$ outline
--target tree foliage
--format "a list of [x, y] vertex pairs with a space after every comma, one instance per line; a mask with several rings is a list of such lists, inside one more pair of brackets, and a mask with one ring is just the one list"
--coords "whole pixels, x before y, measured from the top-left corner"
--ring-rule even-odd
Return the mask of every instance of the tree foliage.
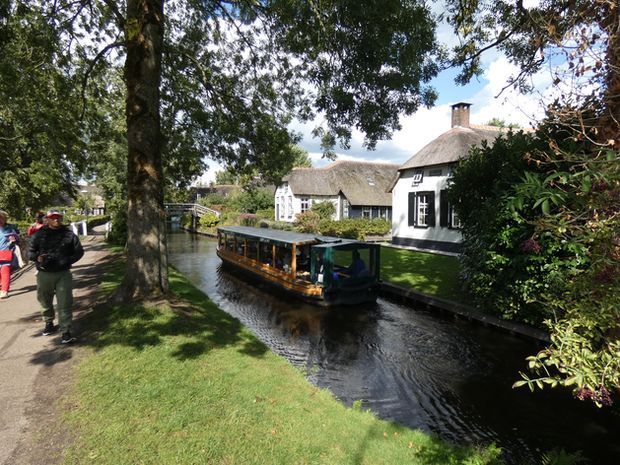
[[582, 108], [587, 101], [591, 106], [596, 102], [598, 114], [591, 114], [592, 119], [582, 121], [582, 128], [595, 128], [598, 141], [613, 147], [620, 138], [620, 124], [617, 118], [620, 111], [620, 2], [616, 0], [576, 0], [569, 3], [561, 0], [551, 0], [524, 7], [524, 3], [501, 0], [490, 3], [484, 3], [473, 0], [447, 0], [447, 18], [460, 38], [459, 45], [454, 47], [451, 64], [461, 66], [461, 72], [456, 81], [462, 83], [469, 82], [473, 77], [482, 73], [481, 61], [484, 52], [493, 48], [501, 50], [519, 71], [507, 81], [506, 87], [514, 86], [528, 92], [533, 86], [531, 78], [546, 66], [565, 62], [565, 66], [553, 66], [554, 85], [560, 86], [563, 111], [574, 111], [565, 117], [572, 119], [579, 116], [574, 110]]
[[[250, 166], [268, 182], [277, 180], [279, 169], [289, 167], [298, 136], [287, 129], [294, 116], [302, 121], [321, 113], [326, 124], [315, 130], [327, 151], [339, 141], [346, 146], [354, 128], [364, 132], [369, 147], [399, 128], [398, 115], [433, 103], [435, 92], [425, 84], [436, 74], [434, 23], [425, 4], [393, 0], [304, 2], [283, 0], [230, 2], [215, 0], [177, 0], [73, 1], [13, 0], [3, 4], [5, 15], [15, 20], [11, 28], [23, 28], [30, 45], [40, 46], [41, 56], [28, 55], [30, 48], [8, 47], [11, 30], [1, 21], [0, 46], [14, 54], [2, 55], [5, 96], [11, 82], [19, 95], [11, 115], [2, 115], [3, 142], [24, 141], [22, 148], [5, 153], [32, 156], [31, 168], [47, 152], [48, 171], [58, 180], [70, 181], [92, 163], [96, 174], [110, 172], [120, 159], [113, 146], [123, 138], [127, 138], [126, 179], [128, 268], [119, 297], [141, 298], [167, 291], [166, 246], [163, 203], [165, 185], [183, 189], [204, 167], [209, 158], [243, 173]], [[112, 105], [103, 105], [115, 91], [114, 79], [122, 62], [126, 131], [117, 132]], [[103, 154], [115, 151], [108, 165], [93, 162], [91, 154]], [[114, 143], [106, 148], [103, 139], [106, 123], [111, 124]], [[49, 183], [29, 186], [36, 195], [43, 195]], [[110, 177], [106, 192], [117, 188]], [[16, 110], [22, 106], [27, 109], [23, 117]], [[28, 180], [37, 179], [28, 172]]]
[[76, 194], [72, 186], [76, 175], [83, 168], [86, 155], [82, 129], [78, 123], [79, 111], [79, 101], [73, 91], [76, 81], [65, 61], [61, 59], [62, 50], [57, 33], [38, 9], [21, 8], [17, 16], [12, 10], [10, 3], [4, 2], [0, 14], [0, 131], [0, 205], [17, 218], [23, 218], [28, 209], [41, 209], [50, 205], [61, 191], [71, 196]]
[[274, 197], [271, 191], [263, 188], [253, 187], [254, 188], [245, 189], [235, 193], [227, 203], [228, 208], [238, 212], [247, 213], [255, 213], [259, 210], [273, 208], [274, 204]]

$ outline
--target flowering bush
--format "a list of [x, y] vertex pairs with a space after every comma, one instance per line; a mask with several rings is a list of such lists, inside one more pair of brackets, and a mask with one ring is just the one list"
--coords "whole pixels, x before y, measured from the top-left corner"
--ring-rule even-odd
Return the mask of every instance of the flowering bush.
[[620, 194], [620, 152], [602, 148], [590, 142], [569, 127], [554, 127], [550, 124], [540, 128], [535, 135], [517, 134], [497, 141], [491, 146], [476, 150], [456, 169], [450, 194], [463, 224], [464, 248], [462, 263], [467, 286], [479, 306], [498, 311], [502, 316], [546, 326], [550, 331], [551, 344], [539, 353], [528, 358], [530, 372], [522, 374], [515, 386], [537, 387], [562, 385], [571, 387], [578, 399], [591, 401], [600, 406], [610, 405], [620, 393]]
[[258, 222], [259, 219], [257, 215], [252, 213], [241, 213], [238, 218], [239, 224], [243, 226], [249, 226], [253, 227], [257, 226]]
[[311, 210], [309, 210], [302, 213], [296, 214], [295, 227], [298, 231], [306, 233], [317, 233], [319, 230], [319, 223], [321, 219], [318, 213]]

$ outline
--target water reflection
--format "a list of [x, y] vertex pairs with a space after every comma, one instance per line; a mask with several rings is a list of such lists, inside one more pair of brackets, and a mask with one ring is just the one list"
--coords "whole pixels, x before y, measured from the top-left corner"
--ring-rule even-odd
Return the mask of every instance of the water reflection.
[[495, 443], [505, 450], [510, 463], [532, 463], [540, 461], [540, 452], [557, 446], [569, 450], [583, 449], [595, 464], [620, 464], [620, 419], [582, 403], [575, 402], [567, 394], [556, 391], [531, 393], [526, 390], [511, 390], [517, 372], [523, 369], [525, 356], [535, 352], [537, 348], [533, 342], [431, 312], [407, 307], [382, 299], [373, 305], [327, 310], [305, 304], [257, 283], [249, 283], [224, 270], [216, 255], [214, 241], [186, 234], [171, 234], [169, 246], [171, 262], [224, 310], [241, 321], [275, 352], [285, 357], [297, 366], [306, 368], [311, 381], [321, 387], [327, 387], [346, 404], [359, 400], [383, 418], [394, 420], [414, 428], [440, 434], [443, 438], [459, 442]]

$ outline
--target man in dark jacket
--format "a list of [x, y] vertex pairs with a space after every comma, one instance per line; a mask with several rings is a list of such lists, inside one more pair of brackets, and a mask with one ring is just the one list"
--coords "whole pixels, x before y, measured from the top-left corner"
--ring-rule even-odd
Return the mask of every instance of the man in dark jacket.
[[78, 237], [66, 226], [62, 224], [63, 214], [55, 210], [49, 210], [46, 215], [46, 224], [32, 238], [29, 250], [29, 260], [36, 262], [37, 274], [37, 298], [42, 307], [42, 314], [45, 325], [43, 332], [44, 336], [53, 334], [57, 329], [53, 322], [55, 314], [53, 303], [54, 294], [56, 295], [62, 344], [74, 343], [77, 339], [71, 335], [72, 309], [73, 302], [71, 266], [83, 256], [84, 252]]

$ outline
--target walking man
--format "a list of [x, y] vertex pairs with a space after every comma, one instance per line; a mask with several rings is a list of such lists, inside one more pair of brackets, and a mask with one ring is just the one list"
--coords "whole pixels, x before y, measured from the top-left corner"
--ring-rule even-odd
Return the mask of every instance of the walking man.
[[83, 256], [84, 252], [78, 237], [66, 226], [62, 224], [63, 214], [55, 210], [49, 210], [46, 215], [46, 223], [32, 238], [29, 250], [29, 260], [36, 262], [37, 274], [37, 298], [42, 307], [42, 315], [45, 326], [42, 334], [45, 336], [53, 334], [57, 329], [53, 323], [55, 314], [53, 303], [54, 294], [56, 296], [59, 326], [61, 333], [61, 343], [66, 344], [75, 342], [76, 338], [71, 335], [73, 295], [71, 266]]

